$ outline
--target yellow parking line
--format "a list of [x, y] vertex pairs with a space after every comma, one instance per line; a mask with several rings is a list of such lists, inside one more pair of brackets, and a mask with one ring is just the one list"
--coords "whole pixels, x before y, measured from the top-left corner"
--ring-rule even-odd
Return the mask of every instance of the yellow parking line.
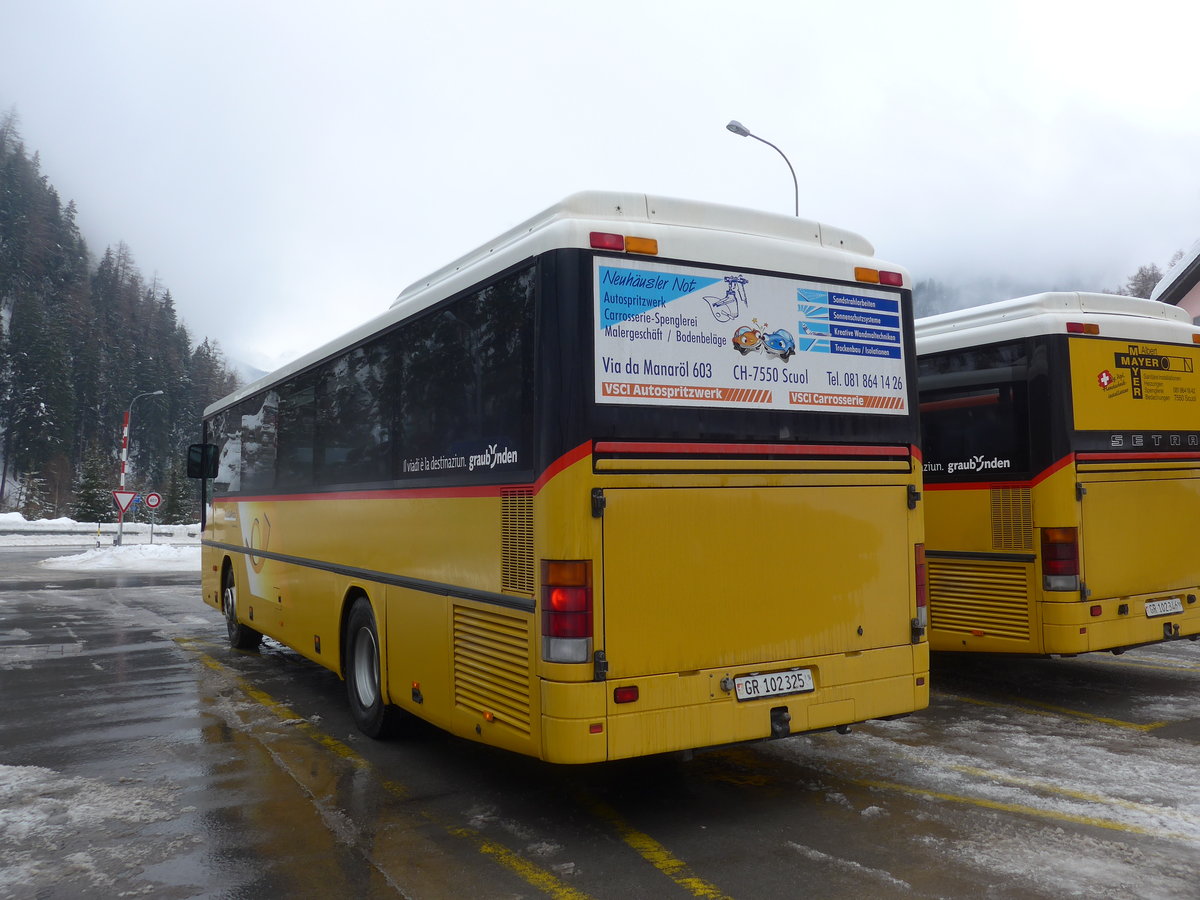
[[243, 693], [284, 721], [294, 723], [296, 728], [310, 738], [345, 760], [360, 768], [369, 766], [368, 762], [347, 745], [317, 729], [312, 724], [285, 705], [275, 700], [267, 694], [255, 688], [227, 667], [207, 654], [200, 651], [193, 650], [201, 662], [212, 670], [232, 679]]
[[1175, 809], [1154, 806], [1103, 795], [1061, 787], [1044, 781], [960, 764], [938, 764], [944, 768], [996, 782], [1003, 782], [1085, 802], [1116, 807], [1146, 814], [1178, 819], [1187, 824], [1198, 825], [1200, 821], [1195, 818]]
[[1097, 715], [1024, 698], [1006, 698], [1004, 702], [978, 699], [939, 691], [934, 691], [937, 695], [949, 700], [955, 700], [974, 705], [986, 707], [1017, 709], [1038, 714], [1050, 714], [1078, 718], [1125, 729], [1147, 732], [1166, 726], [1170, 722], [1136, 723]]
[[984, 808], [1004, 812], [1027, 815], [1056, 821], [1095, 827], [1132, 834], [1195, 842], [1194, 836], [1100, 818], [1072, 814], [1028, 806], [935, 791], [902, 784], [863, 779], [853, 779], [854, 783], [870, 788], [900, 792], [905, 794]]
[[718, 888], [697, 875], [682, 861], [674, 857], [667, 848], [648, 835], [636, 829], [621, 816], [615, 809], [595, 798], [585, 796], [580, 799], [597, 817], [609, 823], [618, 833], [624, 842], [661, 872], [696, 897], [712, 900], [729, 900], [728, 896]]
[[[549, 872], [537, 866], [500, 844], [489, 840], [473, 829], [439, 823], [428, 810], [422, 810], [421, 815], [455, 837], [469, 840], [479, 853], [491, 859], [528, 883], [556, 900], [590, 900], [589, 895], [568, 885]], [[230, 668], [198, 648], [203, 642], [185, 639], [176, 639], [176, 643], [194, 653], [205, 666], [231, 680], [239, 690], [284, 721], [295, 723], [298, 730], [327, 749], [359, 768], [372, 769], [371, 764], [348, 745], [326, 734], [286, 706], [250, 684]], [[390, 780], [382, 783], [386, 790], [402, 799], [410, 792], [402, 783]]]

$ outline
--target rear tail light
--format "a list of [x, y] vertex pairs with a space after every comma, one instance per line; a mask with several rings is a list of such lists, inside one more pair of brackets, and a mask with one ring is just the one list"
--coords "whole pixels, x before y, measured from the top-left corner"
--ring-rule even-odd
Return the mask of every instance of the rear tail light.
[[625, 240], [623, 235], [610, 233], [594, 232], [590, 232], [590, 246], [595, 249], [603, 249], [623, 252], [625, 248]]
[[914, 544], [914, 557], [916, 616], [912, 621], [912, 637], [913, 643], [917, 643], [924, 635], [928, 626], [928, 577], [924, 543]]
[[862, 282], [888, 285], [893, 286], [903, 286], [903, 274], [898, 272], [880, 270], [864, 267], [856, 267], [854, 271], [855, 280]]
[[1066, 322], [1066, 332], [1074, 334], [1100, 334], [1099, 325], [1095, 323]]
[[590, 562], [542, 560], [542, 656], [545, 661], [572, 663], [590, 662], [593, 638], [593, 616]]
[[1044, 589], [1056, 591], [1077, 591], [1079, 587], [1079, 565], [1077, 528], [1043, 528], [1041, 534], [1041, 545]]
[[589, 243], [591, 248], [604, 250], [652, 255], [658, 255], [658, 243], [657, 239], [611, 233], [597, 232], [591, 232], [589, 236]]

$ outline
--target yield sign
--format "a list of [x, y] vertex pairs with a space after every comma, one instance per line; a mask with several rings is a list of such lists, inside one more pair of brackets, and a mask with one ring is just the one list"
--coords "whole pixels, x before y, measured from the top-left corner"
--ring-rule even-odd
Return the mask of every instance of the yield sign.
[[137, 496], [137, 492], [132, 491], [112, 490], [112, 495], [115, 503], [122, 514], [128, 510], [133, 501]]

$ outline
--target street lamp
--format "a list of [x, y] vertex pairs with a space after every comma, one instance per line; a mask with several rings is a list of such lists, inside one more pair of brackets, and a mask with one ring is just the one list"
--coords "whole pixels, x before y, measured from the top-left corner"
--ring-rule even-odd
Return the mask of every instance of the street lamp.
[[737, 120], [731, 120], [726, 127], [729, 131], [740, 136], [753, 138], [771, 147], [778, 152], [788, 166], [791, 173], [794, 185], [795, 207], [795, 215], [799, 217], [798, 192], [798, 184], [793, 166], [781, 149], [772, 143], [754, 134]]
[[[131, 413], [135, 402], [142, 397], [164, 395], [163, 389], [151, 392], [141, 393], [132, 398], [124, 414], [121, 453], [121, 461], [119, 477], [119, 489], [123, 491], [125, 486], [130, 429]], [[122, 544], [124, 510], [119, 509], [117, 543], [118, 546]]]

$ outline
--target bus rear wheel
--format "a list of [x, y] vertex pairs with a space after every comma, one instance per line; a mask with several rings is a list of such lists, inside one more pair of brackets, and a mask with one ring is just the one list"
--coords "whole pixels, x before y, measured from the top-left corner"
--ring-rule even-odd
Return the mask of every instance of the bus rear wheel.
[[381, 681], [378, 629], [370, 602], [365, 596], [354, 601], [347, 623], [344, 674], [350, 708], [357, 727], [370, 738], [383, 738], [393, 733], [402, 713], [399, 709], [384, 702]]
[[262, 634], [250, 627], [239, 623], [237, 609], [237, 588], [232, 568], [226, 568], [223, 576], [222, 595], [222, 609], [225, 617], [229, 644], [231, 648], [241, 650], [251, 650], [257, 648], [262, 640]]

